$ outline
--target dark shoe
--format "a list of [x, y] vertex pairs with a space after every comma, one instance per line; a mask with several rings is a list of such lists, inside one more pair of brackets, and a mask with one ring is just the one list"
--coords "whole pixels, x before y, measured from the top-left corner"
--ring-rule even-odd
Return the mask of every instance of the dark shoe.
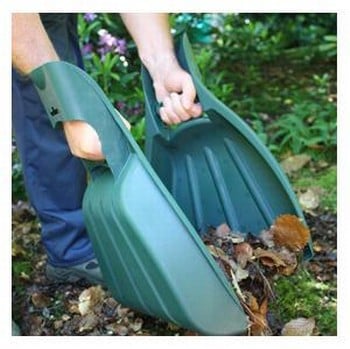
[[96, 259], [91, 260], [81, 264], [69, 267], [57, 267], [47, 264], [46, 269], [46, 275], [49, 281], [53, 282], [62, 283], [73, 283], [78, 281], [83, 280], [96, 284], [105, 285], [103, 278], [100, 268]]

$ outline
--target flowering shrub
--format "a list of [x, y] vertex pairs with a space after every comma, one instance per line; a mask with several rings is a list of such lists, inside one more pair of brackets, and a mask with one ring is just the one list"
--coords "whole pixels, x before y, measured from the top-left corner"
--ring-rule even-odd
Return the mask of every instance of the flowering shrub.
[[86, 13], [79, 15], [78, 21], [78, 29], [85, 68], [90, 75], [95, 79], [115, 106], [132, 124], [136, 124], [140, 119], [143, 114], [143, 110], [142, 106], [143, 96], [141, 89], [141, 82], [139, 77], [140, 63], [135, 46], [125, 28], [119, 16], [112, 14], [106, 14]]

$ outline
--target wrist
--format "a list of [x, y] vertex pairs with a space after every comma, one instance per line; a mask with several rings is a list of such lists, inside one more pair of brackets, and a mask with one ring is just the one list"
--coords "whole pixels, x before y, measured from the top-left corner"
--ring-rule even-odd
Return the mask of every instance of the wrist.
[[145, 66], [149, 72], [153, 80], [156, 80], [159, 76], [163, 76], [168, 72], [175, 69], [179, 69], [179, 65], [177, 59], [173, 50], [169, 50], [168, 52], [164, 52], [156, 54], [155, 53], [145, 54], [140, 53], [140, 58], [142, 62]]
[[56, 61], [60, 61], [59, 57], [57, 56], [50, 56], [46, 57], [42, 57], [38, 60], [34, 62], [29, 62], [28, 64], [24, 64], [19, 67], [15, 65], [14, 64], [14, 68], [19, 72], [19, 74], [25, 77], [29, 77], [32, 72], [36, 69], [47, 63]]

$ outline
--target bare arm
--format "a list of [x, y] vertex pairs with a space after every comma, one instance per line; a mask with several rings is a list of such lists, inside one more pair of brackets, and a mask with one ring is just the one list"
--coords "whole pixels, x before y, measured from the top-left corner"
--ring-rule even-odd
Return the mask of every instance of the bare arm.
[[[50, 61], [58, 61], [59, 58], [42, 24], [39, 14], [18, 13], [12, 15], [12, 63], [15, 69], [24, 75], [28, 75], [32, 70]], [[104, 158], [99, 139], [94, 129], [86, 123], [79, 121], [68, 121], [63, 123], [63, 126], [67, 142], [72, 153], [75, 156], [92, 160], [100, 160]]]
[[12, 63], [15, 69], [19, 71], [21, 74], [25, 75], [29, 74], [32, 70], [49, 61], [57, 61], [59, 58], [41, 22], [39, 14], [31, 13], [16, 13], [12, 15]]
[[125, 25], [132, 36], [137, 46], [140, 58], [149, 71], [152, 76], [157, 74], [157, 66], [164, 61], [168, 62], [170, 60], [171, 64], [177, 64], [177, 63], [174, 53], [173, 44], [168, 21], [168, 15], [163, 13], [123, 13], [121, 16]]
[[170, 31], [168, 15], [163, 13], [123, 13], [121, 16], [125, 25], [132, 36], [137, 46], [140, 58], [152, 77], [157, 99], [159, 102], [163, 102], [164, 107], [160, 108], [160, 115], [163, 121], [169, 124], [175, 124], [201, 115], [201, 108], [199, 104], [194, 103], [196, 92], [190, 75], [181, 68], [175, 56], [172, 37]]

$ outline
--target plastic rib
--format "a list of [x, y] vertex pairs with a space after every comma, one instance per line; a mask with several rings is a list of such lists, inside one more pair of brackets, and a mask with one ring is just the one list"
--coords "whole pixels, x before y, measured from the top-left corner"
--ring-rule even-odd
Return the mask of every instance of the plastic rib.
[[211, 149], [207, 147], [204, 147], [204, 151], [206, 160], [211, 174], [217, 190], [218, 196], [220, 200], [226, 220], [230, 227], [235, 227], [239, 228], [239, 222], [235, 212], [233, 203], [230, 197], [228, 189], [218, 161], [216, 159]]
[[253, 173], [239, 152], [238, 147], [235, 147], [233, 143], [229, 138], [224, 138], [224, 143], [228, 152], [236, 165], [239, 172], [246, 185], [246, 186], [255, 202], [257, 207], [261, 213], [265, 220], [267, 226], [271, 224], [275, 217], [274, 216], [273, 211], [270, 205], [268, 205], [267, 200], [264, 200], [264, 194], [261, 190], [255, 178], [252, 174]]

